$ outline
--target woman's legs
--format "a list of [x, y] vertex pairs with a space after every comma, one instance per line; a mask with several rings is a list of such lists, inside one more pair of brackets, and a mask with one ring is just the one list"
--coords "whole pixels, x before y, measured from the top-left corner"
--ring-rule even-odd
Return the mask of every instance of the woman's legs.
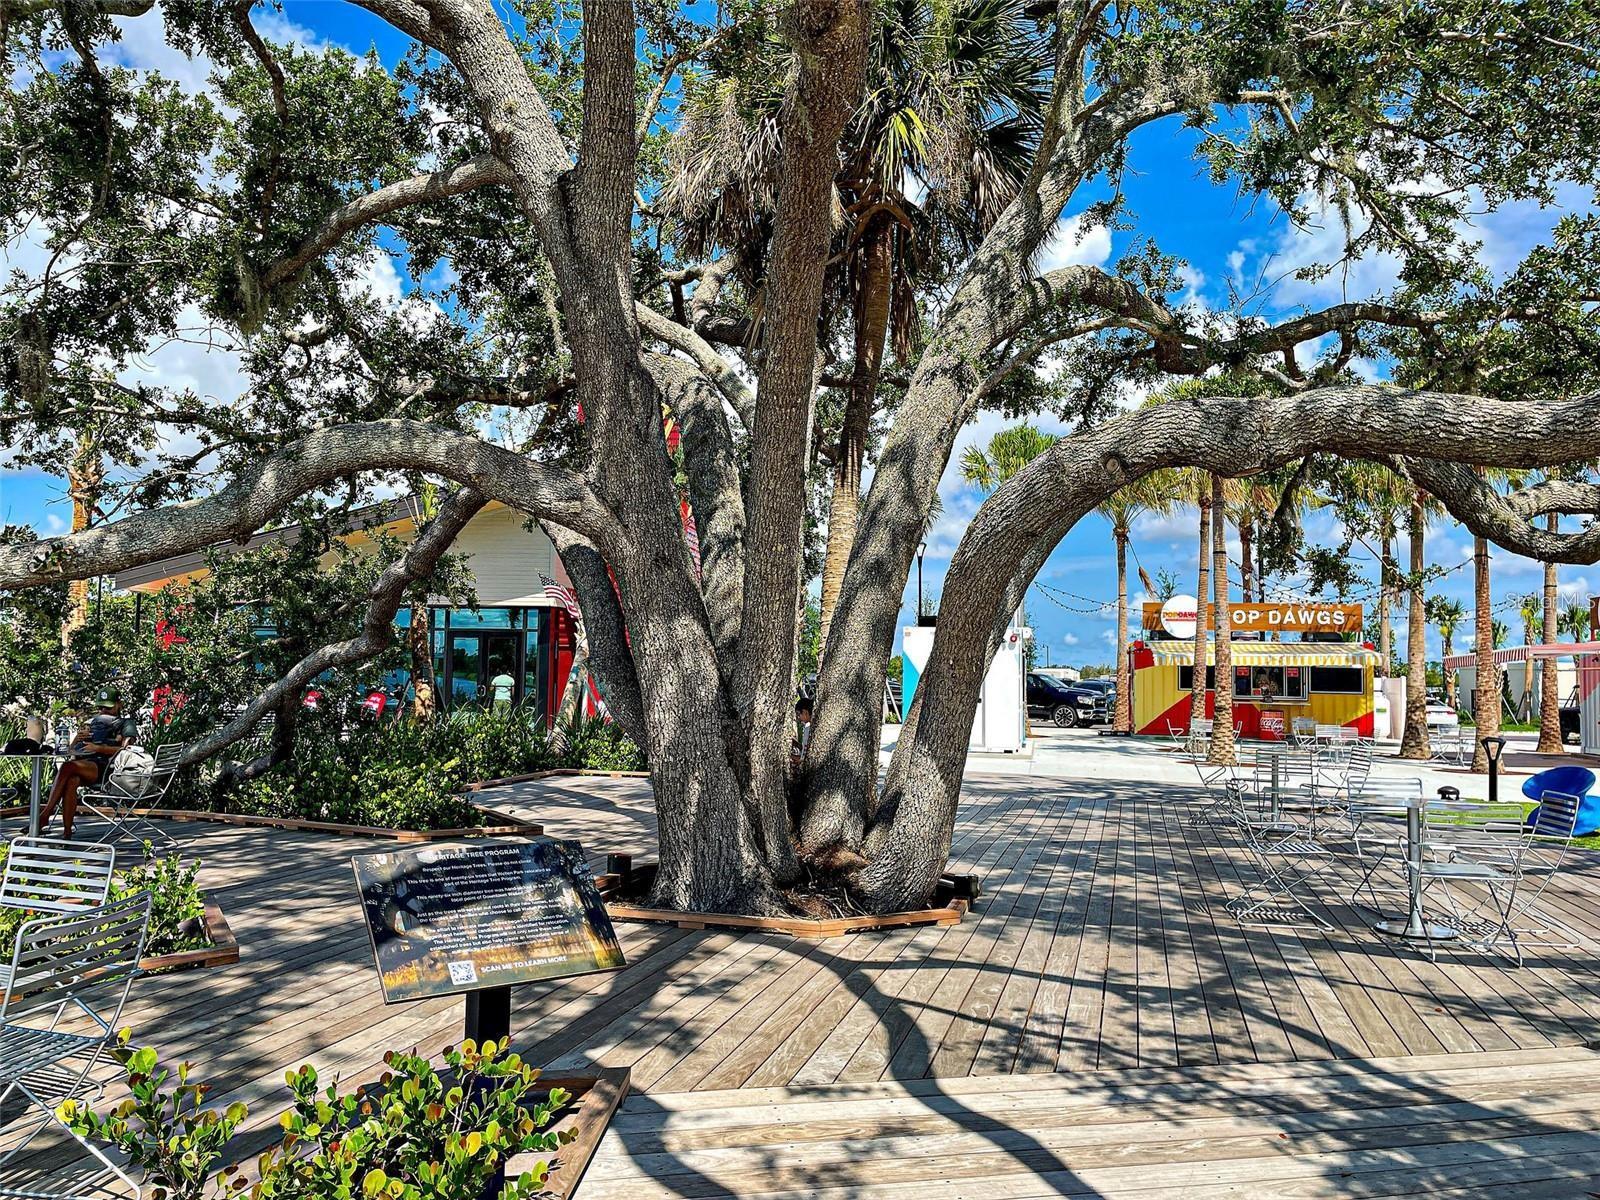
[[41, 814], [41, 833], [46, 828], [58, 805], [62, 807], [63, 821], [63, 837], [71, 840], [77, 805], [78, 791], [85, 783], [92, 784], [98, 780], [100, 775], [99, 765], [92, 760], [80, 759], [63, 763], [59, 769], [47, 803]]

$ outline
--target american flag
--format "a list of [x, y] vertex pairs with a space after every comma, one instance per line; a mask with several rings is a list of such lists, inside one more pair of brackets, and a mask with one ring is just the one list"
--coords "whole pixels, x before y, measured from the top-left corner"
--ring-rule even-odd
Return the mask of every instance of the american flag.
[[571, 587], [562, 584], [550, 576], [541, 573], [540, 578], [544, 588], [544, 593], [547, 599], [563, 608], [573, 620], [580, 643], [585, 639], [582, 613], [575, 593]]
[[684, 539], [697, 576], [701, 574], [701, 553], [696, 521], [691, 508], [687, 500], [681, 500], [680, 505], [680, 513], [683, 524]]

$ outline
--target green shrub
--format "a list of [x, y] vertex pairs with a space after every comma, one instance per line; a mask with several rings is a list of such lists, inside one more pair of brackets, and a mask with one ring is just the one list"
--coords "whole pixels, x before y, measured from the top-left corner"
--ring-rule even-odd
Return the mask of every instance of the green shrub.
[[580, 725], [571, 736], [569, 755], [573, 765], [587, 770], [628, 771], [646, 769], [647, 763], [642, 752], [618, 725], [598, 720], [592, 720]]
[[[148, 889], [152, 895], [152, 914], [145, 949], [146, 956], [153, 957], [205, 947], [208, 943], [198, 924], [204, 914], [204, 898], [197, 881], [200, 862], [184, 863], [176, 852], [163, 858], [155, 856], [151, 843], [144, 842], [142, 862], [114, 875], [108, 899], [115, 901]], [[26, 921], [45, 914], [24, 910], [0, 908], [0, 960], [9, 964], [18, 928]], [[0, 844], [0, 870], [4, 865], [8, 848]]]
[[537, 713], [514, 705], [464, 709], [426, 724], [392, 721], [341, 731], [330, 723], [313, 721], [298, 731], [292, 760], [255, 779], [237, 784], [221, 795], [195, 794], [190, 803], [220, 811], [391, 828], [436, 829], [473, 827], [482, 823], [482, 814], [462, 792], [470, 783], [555, 768], [643, 770], [645, 758], [619, 726], [598, 720], [580, 723], [567, 738], [554, 739]]
[[[189, 1082], [190, 1065], [180, 1064], [175, 1074], [162, 1067], [153, 1048], [132, 1049], [125, 1030], [114, 1053], [124, 1069], [131, 1096], [101, 1115], [80, 1101], [64, 1101], [57, 1113], [77, 1134], [119, 1147], [161, 1200], [202, 1200], [208, 1193], [217, 1200], [315, 1200], [358, 1196], [373, 1200], [477, 1200], [514, 1154], [555, 1152], [576, 1134], [547, 1128], [572, 1097], [562, 1089], [539, 1089], [539, 1072], [490, 1041], [480, 1049], [469, 1040], [446, 1052], [443, 1073], [417, 1054], [389, 1052], [377, 1088], [341, 1094], [337, 1080], [321, 1090], [316, 1069], [306, 1064], [286, 1077], [293, 1103], [280, 1117], [281, 1143], [256, 1159], [261, 1178], [253, 1186], [228, 1175], [229, 1148], [248, 1112], [238, 1101], [219, 1112], [202, 1107], [206, 1087]], [[524, 1200], [537, 1194], [547, 1175], [546, 1162], [504, 1183], [499, 1200]]]

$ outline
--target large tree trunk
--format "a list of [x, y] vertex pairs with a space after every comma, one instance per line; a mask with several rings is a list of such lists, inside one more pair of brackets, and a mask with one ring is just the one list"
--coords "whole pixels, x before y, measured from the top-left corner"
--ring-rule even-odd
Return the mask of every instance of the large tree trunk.
[[1424, 589], [1426, 515], [1420, 494], [1412, 499], [1409, 516], [1409, 565], [1412, 582], [1409, 594], [1406, 694], [1406, 712], [1400, 756], [1407, 759], [1427, 760], [1431, 758], [1426, 714], [1426, 609]]
[[1004, 211], [962, 276], [914, 370], [896, 418], [876, 458], [874, 474], [858, 515], [856, 537], [830, 627], [818, 688], [819, 700], [806, 765], [808, 788], [801, 837], [807, 847], [859, 847], [876, 793], [884, 685], [903, 593], [934, 496], [958, 432], [974, 412], [983, 374], [981, 359], [1014, 314], [1042, 292], [1028, 267], [1033, 253], [1051, 233], [1066, 202], [1106, 149], [1106, 128], [1092, 122], [1086, 128], [1060, 128], [1049, 172], [1036, 195], [1023, 194]]
[[1501, 701], [1497, 667], [1494, 660], [1489, 543], [1484, 537], [1476, 537], [1474, 541], [1474, 626], [1475, 688], [1473, 710], [1475, 744], [1472, 765], [1473, 773], [1487, 774], [1488, 768], [1487, 756], [1482, 744], [1482, 739], [1499, 734]]
[[1258, 599], [1256, 574], [1253, 560], [1254, 532], [1254, 521], [1249, 512], [1245, 512], [1237, 525], [1241, 544], [1241, 599], [1247, 603]]
[[1392, 537], [1385, 532], [1380, 544], [1381, 559], [1380, 564], [1379, 613], [1379, 635], [1380, 675], [1386, 678], [1391, 675], [1393, 659], [1392, 654], [1391, 598], [1392, 576], [1391, 568], [1392, 556]]
[[[748, 713], [750, 798], [766, 853], [781, 877], [794, 878], [799, 872], [791, 838], [787, 792], [797, 649], [797, 617], [804, 570], [804, 528], [820, 311], [829, 244], [839, 138], [862, 93], [868, 35], [866, 14], [860, 0], [810, 0], [789, 12], [786, 29], [802, 64], [786, 92], [781, 120], [783, 144], [776, 223], [767, 271], [760, 394], [752, 436], [747, 502], [751, 515], [741, 631], [732, 672], [733, 699], [738, 712]], [[881, 686], [873, 699], [880, 706]]]
[[1114, 728], [1121, 733], [1132, 733], [1131, 694], [1131, 676], [1128, 647], [1129, 621], [1126, 563], [1129, 530], [1123, 528], [1113, 530], [1116, 552], [1118, 593], [1117, 599], [1116, 643], [1115, 647], [1117, 695]]
[[[1564, 742], [1560, 727], [1559, 670], [1557, 660], [1545, 658], [1540, 660], [1540, 732], [1537, 750], [1541, 753], [1564, 753]], [[1546, 561], [1544, 568], [1543, 606], [1541, 640], [1546, 646], [1558, 642], [1558, 581], [1556, 564]], [[1547, 528], [1551, 533], [1559, 532], [1559, 514], [1551, 512], [1547, 517]]]
[[408, 645], [413, 692], [412, 716], [419, 721], [429, 721], [436, 715], [438, 708], [437, 688], [433, 665], [429, 607], [424, 603], [412, 604], [408, 634]]
[[886, 213], [872, 217], [861, 241], [856, 300], [854, 306], [854, 367], [834, 465], [827, 540], [820, 600], [820, 649], [825, 652], [830, 626], [854, 540], [859, 507], [862, 469], [875, 406], [889, 317], [893, 278], [892, 259], [894, 227]]
[[1231, 652], [1231, 609], [1226, 534], [1227, 527], [1223, 477], [1219, 475], [1211, 475], [1211, 542], [1215, 621], [1214, 729], [1207, 760], [1216, 765], [1232, 765], [1236, 756], [1234, 725], [1234, 685]]
[[1207, 634], [1208, 630], [1208, 598], [1211, 556], [1211, 497], [1202, 484], [1197, 493], [1198, 521], [1198, 559], [1196, 601], [1196, 624], [1193, 642], [1193, 661], [1189, 724], [1191, 732], [1206, 715]]
[[[67, 471], [68, 492], [72, 507], [70, 530], [74, 534], [83, 532], [91, 526], [95, 509], [104, 480], [104, 465], [97, 436], [90, 431], [80, 435]], [[70, 655], [72, 638], [87, 623], [89, 610], [90, 580], [85, 578], [72, 580], [68, 586], [68, 609], [61, 631], [62, 653]]]

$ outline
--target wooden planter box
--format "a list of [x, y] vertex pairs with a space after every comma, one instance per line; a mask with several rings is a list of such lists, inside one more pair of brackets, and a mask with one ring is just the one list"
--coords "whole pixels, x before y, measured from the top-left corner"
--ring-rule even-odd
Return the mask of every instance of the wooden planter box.
[[[568, 1200], [576, 1194], [580, 1183], [610, 1123], [630, 1089], [630, 1068], [599, 1069], [595, 1074], [576, 1076], [541, 1076], [539, 1083], [548, 1088], [560, 1087], [572, 1093], [577, 1106], [572, 1115], [576, 1120], [577, 1138], [557, 1151], [541, 1195]], [[518, 1169], [515, 1159], [508, 1166], [508, 1175], [514, 1176]], [[553, 1122], [552, 1128], [567, 1128], [567, 1119]], [[535, 1161], [539, 1156], [527, 1156]]]
[[157, 956], [148, 956], [140, 960], [140, 969], [147, 972], [220, 966], [238, 962], [240, 957], [239, 944], [219, 906], [207, 900], [202, 920], [205, 935], [211, 944], [209, 947]]
[[271, 828], [389, 839], [405, 843], [414, 843], [482, 837], [519, 836], [536, 836], [543, 833], [543, 827], [503, 814], [480, 809], [497, 823], [483, 826], [425, 831], [396, 829], [292, 818], [278, 818], [245, 814], [216, 813], [200, 810], [141, 808], [132, 810], [141, 816], [180, 821], [212, 822], [245, 827]]
[[936, 890], [934, 907], [897, 913], [826, 918], [764, 917], [682, 912], [649, 907], [617, 899], [622, 895], [647, 889], [658, 867], [654, 862], [633, 866], [626, 855], [610, 855], [607, 872], [596, 877], [600, 893], [613, 920], [674, 924], [683, 929], [702, 930], [710, 927], [785, 933], [804, 938], [822, 939], [871, 930], [923, 925], [948, 926], [961, 922], [981, 890], [977, 877], [949, 875], [943, 876]]

